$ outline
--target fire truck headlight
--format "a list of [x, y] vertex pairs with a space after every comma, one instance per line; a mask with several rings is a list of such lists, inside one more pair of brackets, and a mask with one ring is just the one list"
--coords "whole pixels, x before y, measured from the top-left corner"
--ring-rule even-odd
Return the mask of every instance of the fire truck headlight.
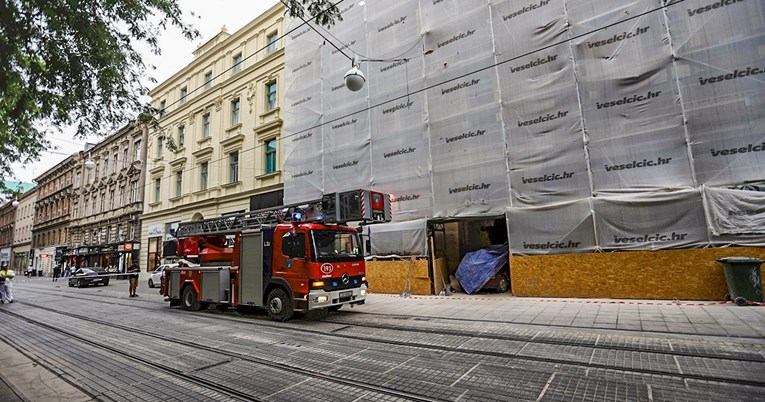
[[319, 303], [326, 303], [328, 300], [328, 296], [318, 296], [314, 298], [314, 302]]
[[361, 289], [359, 293], [359, 296], [366, 296], [366, 289]]

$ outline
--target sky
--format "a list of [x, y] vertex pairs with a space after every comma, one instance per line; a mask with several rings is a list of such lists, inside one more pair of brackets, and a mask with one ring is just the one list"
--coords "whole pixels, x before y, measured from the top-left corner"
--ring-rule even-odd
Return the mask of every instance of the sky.
[[[225, 24], [229, 33], [233, 33], [277, 3], [279, 0], [177, 0], [183, 12], [185, 22], [190, 23], [200, 32], [201, 36], [193, 41], [186, 40], [178, 29], [171, 28], [161, 33], [159, 43], [162, 53], [159, 57], [147, 51], [143, 53], [145, 65], [156, 65], [158, 70], [147, 72], [160, 83], [169, 78], [175, 73], [190, 63], [193, 59], [192, 53], [197, 47], [218, 34]], [[48, 138], [54, 148], [42, 154], [40, 160], [26, 165], [14, 164], [13, 171], [19, 181], [32, 182], [34, 178], [44, 173], [73, 153], [83, 150], [86, 142], [96, 143], [100, 141], [99, 137], [84, 139], [73, 139], [73, 129], [66, 129], [61, 133], [48, 134]], [[190, 12], [195, 12], [198, 18], [191, 17]]]

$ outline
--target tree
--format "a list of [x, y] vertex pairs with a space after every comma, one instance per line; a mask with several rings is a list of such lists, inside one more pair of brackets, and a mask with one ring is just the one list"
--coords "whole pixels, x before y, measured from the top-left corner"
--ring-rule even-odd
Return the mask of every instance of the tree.
[[[160, 31], [176, 26], [190, 40], [199, 36], [198, 31], [184, 21], [177, 0], [0, 0], [0, 177], [12, 177], [11, 164], [17, 162], [28, 163], [37, 159], [50, 145], [45, 136], [46, 130], [75, 125], [78, 138], [93, 134], [106, 135], [143, 111], [142, 121], [151, 120], [152, 110], [139, 99], [149, 91], [144, 84], [147, 68], [135, 46], [143, 42], [155, 54], [161, 53], [157, 40]], [[301, 17], [309, 15], [319, 24], [329, 26], [340, 18], [336, 2], [325, 0], [282, 0], [291, 16]]]
[[329, 27], [337, 21], [342, 21], [342, 17], [337, 5], [344, 0], [335, 1], [325, 0], [281, 0], [286, 7], [289, 14], [294, 17], [304, 19], [307, 11], [316, 24]]
[[158, 55], [157, 34], [171, 26], [178, 27], [185, 37], [191, 39], [199, 35], [193, 27], [181, 20], [181, 12], [175, 0], [0, 0], [0, 119], [0, 176], [11, 176], [10, 165], [15, 162], [27, 163], [39, 158], [40, 152], [51, 146], [45, 137], [45, 131], [59, 127], [75, 126], [77, 136], [83, 137], [90, 134], [105, 134], [124, 124], [127, 119], [136, 116], [143, 106], [139, 99], [149, 91], [143, 83], [147, 68], [135, 46], [142, 42]]

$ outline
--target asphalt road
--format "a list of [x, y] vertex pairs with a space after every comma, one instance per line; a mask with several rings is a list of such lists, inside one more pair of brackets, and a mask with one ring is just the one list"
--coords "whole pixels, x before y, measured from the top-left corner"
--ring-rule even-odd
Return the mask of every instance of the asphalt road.
[[[451, 307], [423, 298], [398, 299], [378, 296], [362, 306], [333, 313], [316, 313], [284, 323], [271, 322], [262, 314], [222, 313], [214, 310], [193, 313], [169, 307], [155, 289], [148, 289], [142, 280], [138, 298], [128, 298], [127, 281], [113, 281], [108, 287], [70, 288], [65, 283], [33, 278], [15, 283], [16, 303], [0, 306], [0, 397], [4, 400], [54, 401], [173, 401], [250, 400], [277, 401], [380, 401], [641, 400], [647, 401], [676, 400], [752, 401], [765, 399], [765, 341], [757, 337], [720, 337], [575, 326], [558, 326], [511, 322], [470, 313], [488, 308], [489, 303], [478, 308], [468, 298], [451, 300]], [[491, 309], [512, 309], [516, 302], [509, 298], [491, 298]], [[402, 306], [416, 307], [417, 314], [402, 314]], [[454, 314], [443, 314], [444, 308], [453, 308]]]

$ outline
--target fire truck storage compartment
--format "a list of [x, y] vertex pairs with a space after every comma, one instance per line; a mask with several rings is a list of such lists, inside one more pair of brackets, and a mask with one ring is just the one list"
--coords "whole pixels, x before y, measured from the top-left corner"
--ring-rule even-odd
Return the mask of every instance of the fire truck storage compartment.
[[211, 302], [215, 303], [222, 302], [229, 302], [230, 284], [230, 271], [229, 267], [222, 267], [215, 270], [202, 272], [201, 297], [201, 301], [206, 302]]
[[[258, 231], [256, 232], [244, 232], [241, 236], [241, 248], [239, 288], [239, 303], [244, 305], [263, 306], [263, 296], [264, 274], [263, 270], [264, 252], [263, 242], [264, 238], [264, 232]], [[271, 230], [266, 233], [268, 237], [272, 237], [273, 231]]]
[[176, 299], [180, 299], [180, 271], [174, 270], [176, 271], [169, 271], [170, 275], [169, 281], [169, 285], [167, 293], [170, 297]]

